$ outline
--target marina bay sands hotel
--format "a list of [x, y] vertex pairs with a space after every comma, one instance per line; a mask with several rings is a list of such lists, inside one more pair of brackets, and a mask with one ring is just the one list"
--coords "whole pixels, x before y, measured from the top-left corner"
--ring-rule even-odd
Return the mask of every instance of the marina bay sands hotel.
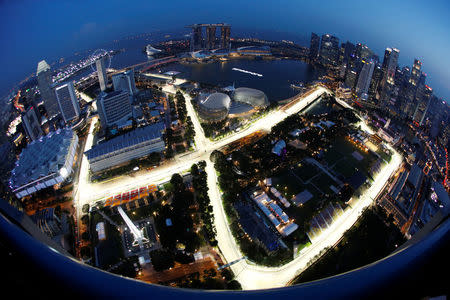
[[[231, 25], [223, 23], [219, 23], [215, 24], [194, 24], [186, 26], [188, 28], [192, 28], [193, 32], [191, 37], [190, 50], [191, 52], [201, 50], [209, 50], [213, 49], [222, 48], [229, 50], [230, 48], [230, 37]], [[216, 28], [220, 28], [220, 40], [216, 35]], [[203, 38], [203, 28], [205, 28], [206, 38]]]

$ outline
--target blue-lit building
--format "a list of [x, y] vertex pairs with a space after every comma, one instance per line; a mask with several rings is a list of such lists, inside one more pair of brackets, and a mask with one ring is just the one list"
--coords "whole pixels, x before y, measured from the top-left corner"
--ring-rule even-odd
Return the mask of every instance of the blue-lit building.
[[90, 165], [90, 170], [93, 172], [97, 172], [118, 166], [134, 159], [137, 159], [148, 155], [153, 152], [161, 152], [165, 150], [165, 143], [163, 139], [163, 132], [165, 128], [163, 123], [159, 122], [145, 127], [138, 128], [132, 131], [114, 138], [110, 140], [97, 145], [85, 152]]

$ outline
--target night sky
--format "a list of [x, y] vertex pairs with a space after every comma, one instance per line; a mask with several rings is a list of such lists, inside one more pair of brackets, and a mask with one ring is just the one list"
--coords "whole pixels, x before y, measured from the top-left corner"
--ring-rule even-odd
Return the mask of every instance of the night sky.
[[400, 66], [411, 65], [415, 56], [423, 61], [423, 70], [427, 73], [427, 82], [434, 90], [436, 95], [450, 101], [450, 1], [443, 0], [421, 1], [416, 0], [402, 1], [389, 0], [367, 1], [278, 1], [268, 0], [230, 1], [222, 0], [158, 1], [104, 0], [50, 1], [10, 1], [0, 0], [0, 40], [2, 47], [0, 62], [2, 68], [0, 86], [0, 96], [4, 96], [11, 87], [36, 70], [37, 62], [42, 59], [52, 61], [59, 57], [67, 57], [79, 50], [93, 48], [122, 37], [157, 30], [176, 29], [192, 23], [215, 22], [226, 22], [232, 24], [232, 33], [241, 30], [260, 32], [265, 30], [280, 31], [279, 40], [294, 36], [304, 41], [313, 31], [319, 34], [328, 33], [338, 36], [341, 41], [361, 42], [366, 44], [382, 58], [385, 47], [397, 47], [400, 51]]

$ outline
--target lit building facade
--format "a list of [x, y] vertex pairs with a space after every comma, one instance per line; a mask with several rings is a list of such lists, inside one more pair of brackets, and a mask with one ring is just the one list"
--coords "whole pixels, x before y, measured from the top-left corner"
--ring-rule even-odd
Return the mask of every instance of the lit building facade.
[[368, 96], [368, 92], [370, 85], [374, 69], [374, 64], [372, 60], [368, 61], [364, 60], [362, 61], [363, 65], [363, 66], [359, 75], [358, 80], [356, 87], [356, 94], [363, 99], [367, 100]]
[[339, 40], [338, 38], [328, 34], [323, 34], [322, 37], [320, 50], [319, 57], [320, 63], [326, 66], [337, 66], [339, 57]]
[[85, 154], [89, 162], [91, 172], [98, 172], [121, 165], [134, 159], [137, 159], [148, 155], [153, 152], [161, 152], [165, 150], [165, 144], [163, 138], [163, 132], [165, 128], [163, 123], [159, 122], [145, 127], [138, 128], [132, 131], [114, 138], [105, 142], [99, 144], [88, 150]]
[[97, 106], [102, 126], [106, 128], [113, 126], [118, 126], [120, 127], [126, 124], [132, 116], [132, 107], [128, 91], [119, 90], [109, 93], [102, 93], [99, 97], [97, 101]]
[[73, 81], [71, 81], [58, 86], [55, 88], [55, 92], [60, 110], [64, 120], [66, 122], [79, 118], [80, 114], [80, 108], [78, 100], [76, 96]]
[[47, 114], [48, 119], [51, 119], [59, 114], [59, 109], [57, 100], [55, 94], [53, 90], [53, 86], [52, 73], [50, 67], [45, 60], [41, 60], [38, 64], [36, 76], [37, 76], [38, 85], [40, 92]]
[[[188, 25], [187, 27], [192, 29], [192, 32], [190, 44], [190, 52], [194, 52], [200, 50], [209, 50], [217, 48], [216, 37], [216, 29], [220, 27], [220, 47], [224, 49], [230, 50], [230, 38], [231, 26], [227, 24], [223, 23], [219, 23], [215, 24], [196, 24]], [[205, 28], [206, 34], [206, 38], [203, 38], [203, 28]]]
[[103, 57], [96, 60], [96, 66], [99, 83], [101, 91], [105, 91], [107, 86], [108, 81], [106, 69], [106, 62], [105, 57]]
[[134, 72], [133, 69], [129, 69], [131, 70], [125, 71], [125, 72], [113, 75], [112, 78], [113, 86], [115, 91], [128, 91], [129, 95], [132, 96], [136, 94], [137, 90], [135, 82]]
[[36, 112], [36, 108], [34, 106], [30, 106], [22, 115], [21, 117], [24, 129], [29, 140], [32, 141], [38, 139], [44, 135]]

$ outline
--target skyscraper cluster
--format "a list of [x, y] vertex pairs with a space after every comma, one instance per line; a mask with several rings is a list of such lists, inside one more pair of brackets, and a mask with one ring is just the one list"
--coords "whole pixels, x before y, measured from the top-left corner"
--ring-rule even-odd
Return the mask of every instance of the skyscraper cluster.
[[336, 75], [335, 77], [341, 80], [347, 88], [351, 89], [354, 100], [363, 101], [368, 105], [386, 110], [393, 115], [397, 115], [412, 120], [418, 125], [422, 125], [427, 119], [433, 117], [429, 108], [440, 101], [433, 95], [432, 88], [426, 85], [426, 75], [422, 69], [422, 62], [415, 58], [412, 68], [408, 67], [400, 68], [398, 64], [400, 52], [397, 48], [385, 48], [384, 56], [382, 60], [366, 45], [359, 43], [355, 45], [348, 41], [340, 44], [338, 38], [329, 34], [319, 35], [312, 33], [310, 42], [309, 61], [321, 65]]
[[[231, 25], [223, 23], [219, 23], [217, 24], [195, 24], [187, 26], [188, 28], [192, 28], [192, 32], [190, 44], [190, 51], [192, 52], [200, 50], [210, 50], [220, 48], [228, 50], [230, 49], [230, 39]], [[220, 37], [216, 37], [216, 29], [220, 27]]]
[[[36, 74], [40, 93], [45, 108], [47, 120], [58, 120], [61, 116], [66, 124], [71, 121], [79, 118], [80, 114], [80, 108], [78, 99], [74, 87], [73, 81], [70, 81], [58, 84], [53, 82], [51, 68], [45, 60], [43, 60], [38, 63], [37, 72]], [[36, 105], [30, 106], [22, 116], [22, 119], [25, 125], [25, 130], [27, 135], [30, 140], [34, 140], [42, 136], [41, 122], [42, 120]]]

